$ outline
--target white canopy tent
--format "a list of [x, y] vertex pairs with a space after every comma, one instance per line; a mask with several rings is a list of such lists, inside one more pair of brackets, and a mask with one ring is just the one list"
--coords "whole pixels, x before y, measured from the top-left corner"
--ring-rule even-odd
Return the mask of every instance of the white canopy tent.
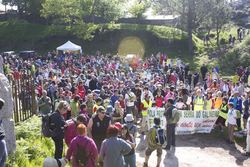
[[70, 41], [67, 41], [66, 43], [58, 47], [57, 46], [57, 51], [80, 51], [80, 53], [82, 53], [82, 49], [81, 46], [75, 44]]

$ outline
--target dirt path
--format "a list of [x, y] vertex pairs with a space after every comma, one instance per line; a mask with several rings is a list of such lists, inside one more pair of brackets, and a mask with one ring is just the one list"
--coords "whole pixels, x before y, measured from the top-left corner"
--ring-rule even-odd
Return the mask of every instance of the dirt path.
[[[177, 136], [176, 144], [177, 146], [175, 151], [170, 151], [167, 155], [165, 150], [163, 153], [161, 167], [238, 167], [236, 166], [250, 167], [250, 157], [245, 157], [247, 156], [242, 155], [242, 147], [238, 145], [230, 145], [225, 142], [222, 138], [217, 138], [212, 135], [205, 135], [201, 134], [201, 135]], [[144, 151], [138, 151], [137, 149], [136, 155], [138, 167], [142, 167], [144, 160]], [[155, 167], [157, 162], [156, 151], [151, 156], [149, 162], [149, 167]], [[139, 138], [138, 141], [139, 143]]]

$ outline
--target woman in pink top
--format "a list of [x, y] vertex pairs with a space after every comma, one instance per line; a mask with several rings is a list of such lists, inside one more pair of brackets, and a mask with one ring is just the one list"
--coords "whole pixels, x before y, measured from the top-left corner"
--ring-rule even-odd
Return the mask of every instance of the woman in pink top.
[[80, 124], [84, 124], [86, 126], [88, 123], [88, 119], [85, 115], [81, 114], [77, 117], [77, 120], [75, 121], [72, 119], [68, 120], [67, 123], [68, 121], [68, 125], [65, 129], [64, 138], [65, 138], [65, 142], [69, 148], [69, 146], [73, 138], [75, 138], [77, 135], [77, 126]]
[[77, 127], [78, 136], [75, 137], [71, 142], [68, 150], [67, 151], [66, 159], [70, 161], [71, 159], [72, 163], [72, 166], [75, 167], [83, 167], [82, 165], [78, 163], [75, 157], [77, 152], [79, 148], [84, 149], [85, 153], [87, 154], [86, 156], [88, 160], [87, 161], [84, 167], [96, 167], [96, 162], [98, 155], [98, 151], [95, 143], [91, 138], [87, 137], [87, 129], [85, 125], [83, 124], [79, 124]]
[[164, 98], [165, 103], [167, 103], [168, 99], [175, 99], [175, 95], [174, 90], [176, 88], [172, 87], [171, 87], [169, 92], [168, 92]]

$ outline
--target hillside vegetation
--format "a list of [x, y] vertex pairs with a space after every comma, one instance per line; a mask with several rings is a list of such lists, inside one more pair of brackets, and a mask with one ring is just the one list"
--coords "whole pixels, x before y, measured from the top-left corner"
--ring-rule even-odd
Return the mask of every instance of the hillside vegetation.
[[235, 71], [237, 67], [241, 66], [246, 67], [250, 67], [250, 37], [248, 36], [244, 41], [238, 44], [233, 48], [229, 50], [226, 54], [222, 55], [219, 59], [219, 63], [222, 70], [223, 68], [223, 72], [227, 74], [233, 74]]
[[[61, 26], [46, 25], [32, 24], [25, 21], [15, 20], [10, 20], [12, 21], [0, 22], [0, 47], [1, 51], [12, 50], [18, 51], [23, 50], [35, 50], [41, 53], [45, 53], [54, 49], [68, 40], [71, 40], [76, 43], [83, 47], [83, 51], [87, 54], [94, 53], [99, 50], [105, 53], [112, 53], [116, 54], [120, 41], [124, 38], [128, 36], [135, 36], [141, 39], [145, 46], [145, 55], [150, 55], [159, 51], [164, 52], [172, 56], [183, 56], [187, 55], [187, 34], [179, 29], [163, 26], [144, 25], [130, 24], [109, 24], [101, 25], [98, 31], [94, 33], [94, 38], [90, 40], [82, 40], [71, 34], [72, 33]], [[196, 39], [195, 42], [197, 45], [201, 41]]]

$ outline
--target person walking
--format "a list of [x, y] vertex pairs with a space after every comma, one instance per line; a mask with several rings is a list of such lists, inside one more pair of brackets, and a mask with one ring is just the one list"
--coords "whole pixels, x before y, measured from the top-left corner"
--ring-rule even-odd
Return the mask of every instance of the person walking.
[[244, 125], [243, 123], [244, 126], [244, 130], [246, 128], [247, 130], [246, 124], [247, 126], [247, 121], [249, 117], [250, 111], [250, 91], [247, 91], [246, 94], [245, 99], [243, 103], [244, 107], [243, 119]]
[[113, 125], [111, 125], [107, 130], [107, 136], [108, 138], [104, 140], [101, 146], [100, 153], [100, 159], [103, 163], [103, 167], [125, 167], [124, 155], [128, 154], [131, 151], [132, 147], [124, 140], [120, 138], [118, 138], [118, 134], [119, 132], [118, 128]]
[[125, 167], [136, 167], [136, 159], [135, 150], [136, 144], [135, 139], [132, 134], [130, 134], [129, 130], [127, 125], [123, 125], [122, 127], [121, 134], [121, 138], [125, 140], [132, 148], [130, 152], [128, 154], [124, 155], [125, 163]]
[[167, 105], [165, 106], [165, 110], [164, 115], [166, 119], [167, 125], [167, 143], [166, 150], [170, 150], [171, 146], [174, 147], [175, 147], [175, 132], [176, 122], [174, 120], [174, 114], [176, 113], [173, 113], [178, 111], [174, 111], [174, 100], [172, 99], [168, 99]]
[[54, 141], [55, 147], [54, 159], [58, 159], [62, 158], [63, 148], [64, 130], [64, 129], [66, 126], [66, 124], [63, 116], [67, 111], [69, 107], [69, 104], [65, 101], [60, 101], [56, 110], [50, 117], [51, 125], [51, 129], [53, 129], [53, 134], [54, 132], [52, 139]]
[[52, 108], [52, 103], [50, 97], [47, 96], [47, 91], [45, 90], [42, 91], [42, 96], [39, 100], [38, 102], [39, 112], [40, 114], [45, 115], [51, 112]]
[[157, 132], [156, 132], [159, 127], [160, 129], [160, 118], [154, 118], [154, 127], [150, 128], [149, 133], [148, 131], [146, 139], [147, 141], [147, 148], [145, 152], [145, 161], [143, 167], [148, 167], [148, 164], [149, 158], [152, 153], [152, 152], [156, 150], [157, 152], [157, 163], [156, 167], [159, 167], [160, 165], [162, 153], [162, 145], [159, 145], [156, 140], [157, 136]]
[[141, 103], [142, 107], [141, 105], [142, 111], [142, 120], [140, 132], [141, 132], [141, 140], [143, 139], [145, 134], [148, 130], [148, 122], [147, 124], [148, 111], [152, 106], [152, 101], [150, 100], [150, 96], [146, 95], [145, 94], [145, 99], [141, 101], [142, 105]]
[[200, 71], [202, 75], [202, 79], [204, 82], [205, 78], [205, 77], [208, 71], [208, 69], [204, 63], [200, 69]]
[[89, 135], [95, 142], [97, 146], [98, 150], [100, 150], [101, 146], [101, 144], [104, 140], [106, 137], [107, 130], [108, 128], [111, 124], [111, 119], [110, 117], [106, 115], [106, 111], [104, 107], [102, 106], [100, 106], [97, 110], [97, 114], [90, 119], [88, 125]]
[[71, 113], [71, 118], [76, 118], [79, 114], [80, 108], [79, 99], [80, 101], [80, 97], [81, 96], [77, 95], [70, 101]]
[[[96, 162], [98, 155], [98, 151], [95, 143], [92, 138], [87, 137], [87, 129], [85, 125], [83, 124], [79, 124], [77, 127], [77, 131], [78, 135], [72, 140], [67, 151], [66, 158], [67, 160], [72, 162], [72, 166], [75, 167], [96, 167]], [[78, 157], [81, 156], [83, 157]], [[86, 162], [81, 162], [84, 161]], [[80, 164], [83, 163], [85, 164]]]
[[80, 124], [85, 124], [83, 125], [87, 126], [88, 120], [88, 119], [85, 115], [81, 114], [79, 116], [78, 114], [76, 121], [73, 119], [72, 119], [66, 122], [68, 122], [67, 128], [66, 126], [64, 136], [66, 145], [69, 147], [70, 143], [71, 142], [73, 138], [77, 136], [77, 126]]
[[246, 156], [250, 156], [250, 116], [247, 121], [247, 132], [246, 145]]
[[229, 137], [228, 142], [231, 144], [235, 143], [234, 142], [234, 136], [233, 132], [234, 134], [234, 129], [237, 125], [236, 123], [237, 115], [236, 110], [234, 108], [234, 104], [233, 102], [229, 102], [228, 107], [229, 108], [228, 113], [228, 139]]

